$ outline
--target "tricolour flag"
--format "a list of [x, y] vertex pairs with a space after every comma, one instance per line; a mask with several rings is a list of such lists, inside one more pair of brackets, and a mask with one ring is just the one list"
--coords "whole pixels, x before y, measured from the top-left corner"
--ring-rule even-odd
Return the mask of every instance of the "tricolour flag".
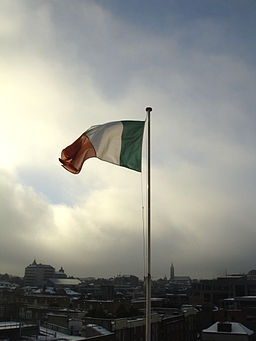
[[117, 121], [91, 127], [77, 139], [74, 143], [62, 150], [60, 161], [65, 169], [77, 175], [81, 171], [84, 161], [92, 157], [96, 157], [102, 160], [138, 171], [141, 171], [142, 149], [142, 144], [145, 121]]

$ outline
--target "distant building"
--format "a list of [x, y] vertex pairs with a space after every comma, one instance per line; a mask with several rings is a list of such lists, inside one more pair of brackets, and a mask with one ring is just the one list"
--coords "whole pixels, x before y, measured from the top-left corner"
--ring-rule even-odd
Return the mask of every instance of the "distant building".
[[248, 280], [256, 280], [256, 270], [250, 270], [247, 275]]
[[244, 296], [256, 296], [256, 280], [251, 277], [255, 275], [250, 271], [248, 275], [231, 275], [210, 280], [209, 279], [205, 280], [194, 281], [192, 284], [192, 291], [190, 296], [190, 300], [191, 304], [213, 304], [219, 306], [221, 305], [224, 299], [229, 298]]
[[185, 286], [190, 286], [191, 284], [191, 278], [188, 276], [175, 276], [173, 281], [177, 284]]
[[29, 265], [25, 268], [24, 283], [27, 286], [41, 286], [46, 285], [48, 279], [54, 277], [55, 277], [55, 269], [51, 265], [39, 264], [36, 263], [35, 259], [32, 264]]
[[74, 289], [81, 284], [81, 281], [79, 279], [73, 278], [56, 278], [52, 277], [54, 278], [49, 278], [47, 284], [51, 285], [49, 286], [53, 286], [56, 288], [70, 288]]
[[189, 276], [177, 276], [175, 275], [174, 266], [172, 262], [170, 269], [170, 274], [169, 289], [169, 293], [176, 294], [187, 294], [191, 287], [191, 280]]
[[57, 278], [60, 278], [64, 279], [68, 277], [67, 276], [64, 271], [63, 267], [62, 267], [59, 269], [60, 270], [55, 272], [55, 276], [53, 277]]
[[180, 283], [178, 284], [185, 285], [190, 285], [191, 283], [191, 278], [188, 276], [175, 276], [174, 266], [172, 262], [170, 269], [170, 281], [173, 282]]

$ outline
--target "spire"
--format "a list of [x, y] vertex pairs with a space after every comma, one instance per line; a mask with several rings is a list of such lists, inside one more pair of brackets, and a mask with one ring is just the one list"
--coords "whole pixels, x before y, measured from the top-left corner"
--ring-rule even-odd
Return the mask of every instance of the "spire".
[[170, 280], [174, 280], [175, 275], [174, 272], [174, 267], [173, 263], [171, 263], [170, 272]]

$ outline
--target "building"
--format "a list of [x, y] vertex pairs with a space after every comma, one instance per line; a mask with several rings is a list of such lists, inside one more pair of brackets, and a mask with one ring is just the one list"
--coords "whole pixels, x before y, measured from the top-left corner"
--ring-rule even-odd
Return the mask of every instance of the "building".
[[188, 276], [175, 276], [175, 272], [173, 263], [172, 262], [170, 269], [170, 282], [173, 283], [179, 284], [181, 285], [190, 286], [191, 284], [191, 278]]
[[115, 334], [104, 328], [103, 327], [96, 324], [88, 324], [82, 328], [80, 332], [82, 337], [83, 336], [87, 338], [85, 339], [89, 338], [98, 339], [96, 340], [104, 339], [104, 341], [115, 341]]
[[67, 276], [64, 271], [63, 267], [62, 267], [59, 269], [60, 270], [55, 272], [55, 276], [53, 277], [58, 278], [63, 278], [63, 279], [67, 278]]
[[79, 279], [73, 278], [49, 278], [47, 282], [47, 284], [51, 287], [52, 287], [58, 292], [59, 289], [68, 289], [77, 290], [81, 282]]
[[53, 285], [56, 287], [63, 286], [67, 287], [72, 286], [72, 287], [76, 286], [82, 282], [76, 279], [70, 279], [66, 277], [68, 277], [64, 271], [62, 266], [57, 272], [51, 265], [39, 264], [34, 259], [33, 263], [26, 267], [25, 270], [24, 282], [25, 286], [29, 286], [42, 287], [48, 285]]
[[228, 298], [223, 301], [223, 310], [225, 314], [225, 318], [231, 321], [243, 323], [247, 328], [254, 330], [255, 333], [256, 329], [256, 296], [239, 296], [241, 297]]
[[[151, 337], [152, 341], [197, 341], [197, 335], [195, 327], [195, 315], [190, 315], [186, 316], [182, 313], [172, 314], [161, 314], [154, 312], [151, 316]], [[145, 340], [145, 316], [132, 316], [124, 318], [117, 318], [113, 319], [105, 318], [100, 318], [84, 317], [84, 325], [97, 324], [110, 331], [115, 334], [115, 341], [138, 341]]]
[[224, 299], [229, 298], [241, 296], [256, 296], [256, 281], [251, 277], [253, 276], [250, 271], [248, 275], [231, 275], [223, 277], [218, 277], [217, 279], [196, 281], [192, 282], [192, 289], [190, 297], [190, 304], [213, 304], [219, 306], [221, 305]]
[[29, 265], [25, 268], [24, 283], [27, 286], [38, 286], [42, 287], [42, 286], [46, 285], [48, 279], [51, 278], [55, 277], [55, 269], [51, 265], [39, 264], [36, 263], [35, 259], [32, 264]]
[[213, 324], [213, 325], [206, 329], [202, 330], [201, 336], [201, 340], [204, 341], [249, 341], [253, 340], [253, 336], [254, 332], [246, 327], [240, 323], [232, 322], [217, 322]]
[[25, 339], [29, 339], [33, 335], [38, 335], [39, 333], [39, 325], [35, 323], [26, 324], [19, 322], [14, 322], [10, 321], [6, 322], [1, 321], [0, 324], [0, 339], [3, 340], [15, 341], [20, 340], [23, 338]]

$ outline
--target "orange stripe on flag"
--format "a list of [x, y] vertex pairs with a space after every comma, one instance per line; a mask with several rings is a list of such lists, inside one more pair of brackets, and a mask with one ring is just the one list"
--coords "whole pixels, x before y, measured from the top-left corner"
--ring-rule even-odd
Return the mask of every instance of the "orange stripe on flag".
[[82, 134], [78, 139], [69, 146], [62, 150], [61, 154], [61, 158], [58, 160], [62, 163], [63, 167], [72, 173], [77, 174], [80, 172], [84, 162], [86, 160], [93, 157], [96, 157], [96, 153], [94, 148], [89, 139], [85, 134]]

